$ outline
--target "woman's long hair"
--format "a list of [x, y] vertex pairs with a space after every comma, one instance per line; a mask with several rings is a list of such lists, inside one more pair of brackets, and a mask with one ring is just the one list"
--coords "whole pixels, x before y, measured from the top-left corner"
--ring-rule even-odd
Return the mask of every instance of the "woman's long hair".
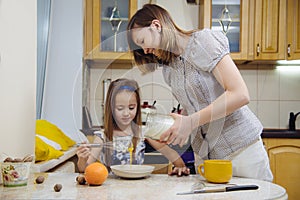
[[[157, 5], [153, 4], [145, 4], [142, 8], [135, 13], [130, 20], [127, 27], [127, 38], [129, 47], [133, 54], [135, 63], [141, 71], [145, 73], [153, 71], [156, 69], [157, 64], [165, 64], [167, 65], [172, 62], [177, 55], [174, 54], [174, 52], [178, 51], [178, 46], [176, 38], [178, 33], [190, 35], [195, 31], [185, 31], [181, 29], [175, 24], [168, 11]], [[143, 49], [140, 46], [136, 45], [132, 38], [132, 29], [138, 28], [149, 27], [154, 19], [159, 20], [161, 24], [162, 28], [161, 33], [161, 46], [158, 52], [158, 57], [153, 54], [145, 54]]]
[[[137, 102], [137, 109], [136, 114], [131, 124], [133, 135], [132, 141], [135, 153], [135, 151], [138, 143], [141, 138], [141, 128], [142, 123], [141, 116], [141, 103], [139, 88], [137, 82], [133, 80], [123, 78], [121, 79], [117, 79], [111, 82], [107, 94], [105, 105], [104, 122], [104, 126], [105, 142], [109, 144], [113, 145], [113, 134], [114, 130], [120, 130], [117, 123], [114, 118], [114, 110], [116, 95], [121, 92], [125, 90], [135, 93], [136, 98]], [[111, 148], [107, 148], [105, 152], [105, 156], [106, 164], [109, 167], [111, 164], [111, 160], [113, 149], [111, 145]], [[133, 156], [134, 159], [134, 153]]]

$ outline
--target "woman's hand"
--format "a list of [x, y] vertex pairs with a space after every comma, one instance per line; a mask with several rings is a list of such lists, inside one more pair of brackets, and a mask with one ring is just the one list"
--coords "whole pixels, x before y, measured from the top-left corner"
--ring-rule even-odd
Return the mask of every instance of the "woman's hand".
[[175, 166], [172, 170], [171, 174], [170, 172], [169, 175], [173, 176], [171, 175], [184, 176], [182, 175], [186, 176], [190, 174], [190, 169], [185, 166], [181, 167], [177, 167]]
[[160, 136], [160, 141], [167, 141], [167, 144], [171, 144], [175, 145], [179, 144], [179, 146], [183, 146], [187, 140], [193, 129], [193, 124], [192, 117], [190, 116], [185, 116], [173, 113], [169, 114], [175, 119], [174, 124], [166, 131]]

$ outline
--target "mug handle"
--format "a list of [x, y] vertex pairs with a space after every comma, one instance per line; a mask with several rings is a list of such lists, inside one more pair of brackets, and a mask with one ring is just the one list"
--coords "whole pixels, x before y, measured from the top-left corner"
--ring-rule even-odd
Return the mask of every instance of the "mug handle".
[[200, 164], [198, 167], [198, 172], [204, 177], [205, 172], [204, 171], [204, 164]]

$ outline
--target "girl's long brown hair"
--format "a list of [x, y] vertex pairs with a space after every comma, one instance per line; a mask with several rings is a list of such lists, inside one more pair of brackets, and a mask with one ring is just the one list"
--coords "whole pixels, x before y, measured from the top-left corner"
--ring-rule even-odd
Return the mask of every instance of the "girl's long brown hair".
[[[189, 31], [185, 31], [179, 28], [174, 22], [167, 10], [157, 5], [153, 4], [145, 4], [142, 8], [135, 13], [130, 20], [127, 27], [127, 38], [129, 47], [133, 54], [135, 63], [141, 71], [145, 73], [153, 71], [156, 69], [157, 64], [165, 64], [167, 65], [172, 62], [177, 55], [173, 54], [178, 50], [178, 46], [176, 38], [176, 34], [179, 33], [187, 35], [191, 35], [195, 30]], [[153, 54], [145, 54], [143, 49], [139, 46], [136, 45], [132, 38], [132, 34], [131, 29], [138, 28], [149, 27], [154, 19], [159, 20], [161, 24], [162, 28], [161, 33], [161, 48], [159, 51], [159, 57], [157, 57]]]
[[[111, 82], [111, 83], [108, 90], [105, 105], [104, 122], [104, 126], [105, 142], [111, 143], [112, 145], [113, 138], [113, 134], [114, 130], [120, 130], [114, 118], [114, 110], [116, 95], [120, 92], [127, 90], [131, 92], [135, 93], [137, 102], [137, 111], [135, 117], [132, 122], [131, 125], [133, 132], [134, 135], [132, 139], [134, 150], [133, 152], [135, 152], [137, 144], [141, 138], [141, 130], [140, 128], [142, 124], [141, 117], [141, 102], [139, 88], [137, 82], [133, 80], [123, 78], [121, 79], [117, 79]], [[105, 156], [106, 164], [109, 167], [111, 164], [111, 159], [113, 148], [107, 148], [105, 152]], [[134, 159], [134, 155], [133, 153], [133, 157]]]

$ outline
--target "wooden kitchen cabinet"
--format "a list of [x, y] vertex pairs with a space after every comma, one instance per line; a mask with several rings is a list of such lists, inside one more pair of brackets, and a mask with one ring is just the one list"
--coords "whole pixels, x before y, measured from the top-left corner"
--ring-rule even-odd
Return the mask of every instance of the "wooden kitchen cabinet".
[[[86, 63], [92, 63], [95, 61], [100, 62], [104, 61], [109, 62], [122, 61], [124, 62], [132, 60], [128, 48], [126, 36], [126, 28], [129, 20], [132, 15], [136, 12], [137, 8], [137, 0], [85, 0], [85, 8], [84, 31], [84, 59], [91, 62]], [[114, 21], [110, 20], [113, 10], [116, 5], [119, 12], [119, 16], [121, 20], [121, 23], [119, 27], [119, 31], [117, 32], [116, 37], [112, 28], [112, 22]]]
[[[253, 52], [253, 60], [289, 60], [300, 59], [300, 14], [300, 4], [298, 0], [256, 0], [250, 2], [250, 7], [254, 7], [254, 12], [249, 14], [254, 16], [249, 18], [254, 20], [254, 26], [253, 31], [254, 43], [252, 47], [254, 51]], [[251, 49], [250, 54], [251, 56]]]
[[293, 60], [300, 59], [300, 0], [228, 0], [223, 2], [216, 0], [201, 0], [199, 3], [199, 27], [204, 28], [221, 29], [219, 21], [225, 2], [232, 20], [227, 36], [228, 37], [231, 51], [231, 56], [234, 61], [264, 61], [287, 60]]
[[300, 59], [300, 4], [299, 0], [287, 0], [287, 59], [290, 60]]
[[285, 139], [277, 138], [265, 138], [263, 139], [270, 161], [270, 166], [273, 173], [274, 178], [273, 182], [282, 186], [287, 190], [289, 200], [295, 200], [300, 198], [300, 192], [298, 184], [300, 180], [300, 139], [291, 139], [283, 138]]
[[222, 11], [225, 7], [225, 2], [228, 9], [232, 22], [226, 35], [228, 37], [231, 55], [232, 59], [236, 61], [244, 61], [248, 60], [249, 32], [249, 0], [233, 0], [229, 1], [207, 0], [201, 0], [199, 3], [199, 29], [206, 28], [210, 28], [216, 30], [222, 30], [219, 22], [220, 16], [221, 18]]
[[254, 45], [254, 60], [281, 60], [285, 59], [285, 48], [286, 26], [286, 12], [287, 4], [286, 0], [256, 0], [251, 2], [254, 7], [253, 20], [254, 18]]

